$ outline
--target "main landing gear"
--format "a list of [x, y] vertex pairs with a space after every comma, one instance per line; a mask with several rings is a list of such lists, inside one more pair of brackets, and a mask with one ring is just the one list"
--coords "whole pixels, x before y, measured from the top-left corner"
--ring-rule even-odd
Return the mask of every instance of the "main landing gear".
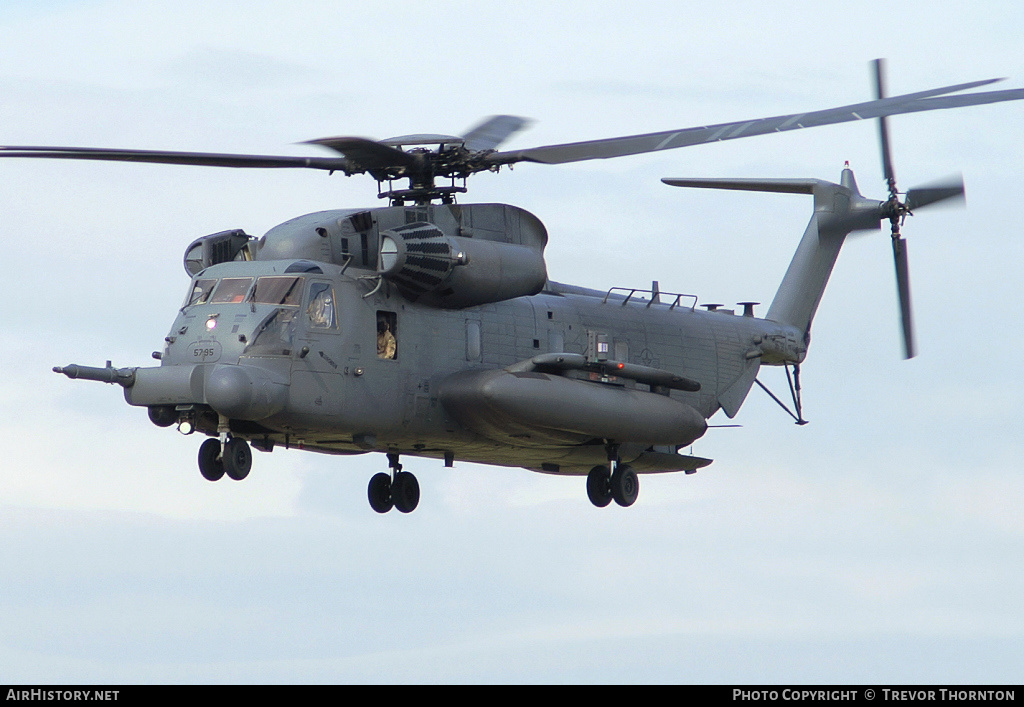
[[252, 452], [247, 442], [243, 439], [229, 437], [223, 446], [219, 438], [210, 438], [204, 441], [200, 447], [198, 457], [199, 468], [203, 477], [210, 481], [217, 481], [225, 475], [234, 480], [241, 481], [249, 474], [252, 464]]
[[418, 481], [412, 473], [403, 471], [397, 454], [387, 454], [391, 474], [381, 472], [374, 475], [371, 479], [368, 486], [368, 497], [371, 508], [378, 513], [385, 513], [394, 508], [403, 513], [409, 513], [417, 507], [420, 495]]
[[597, 507], [607, 507], [613, 499], [618, 505], [625, 507], [631, 506], [637, 499], [639, 491], [639, 483], [637, 474], [630, 465], [621, 463], [618, 457], [617, 445], [609, 445], [609, 461], [607, 466], [603, 465], [595, 466], [589, 473], [587, 477], [587, 493], [590, 500]]

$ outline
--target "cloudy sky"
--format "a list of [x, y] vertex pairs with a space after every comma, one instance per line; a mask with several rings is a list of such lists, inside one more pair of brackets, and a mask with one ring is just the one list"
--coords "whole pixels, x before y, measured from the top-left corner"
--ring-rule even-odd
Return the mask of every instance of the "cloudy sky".
[[[299, 172], [9, 160], [0, 164], [0, 234], [4, 256], [0, 402], [0, 682], [1019, 682], [1024, 640], [1023, 402], [1020, 187], [1024, 158], [1024, 102], [893, 118], [890, 130], [902, 189], [962, 170], [967, 184], [967, 209], [920, 213], [907, 223], [920, 356], [902, 361], [890, 245], [884, 232], [849, 241], [818, 313], [803, 382], [807, 426], [799, 428], [760, 391], [753, 391], [732, 429], [712, 429], [692, 450], [717, 461], [696, 475], [646, 476], [634, 507], [594, 509], [580, 480], [518, 470], [407, 459], [423, 490], [416, 513], [378, 516], [366, 504], [366, 482], [386, 464], [378, 457], [334, 458], [283, 450], [257, 456], [245, 483], [206, 483], [195, 468], [198, 439], [156, 428], [113, 387], [56, 376], [53, 365], [151, 365], [187, 287], [181, 252], [199, 235], [236, 227], [258, 235], [299, 213], [377, 204], [373, 181]], [[0, 144], [70, 145], [306, 155], [321, 153], [295, 142], [340, 134], [378, 138], [420, 132], [460, 133], [484, 116], [505, 113], [530, 117], [534, 125], [507, 145], [520, 148], [820, 109], [869, 99], [868, 61], [887, 56], [892, 94], [1005, 75], [1007, 87], [1024, 87], [1020, 2], [861, 2], [854, 11], [816, 2], [773, 3], [597, 2], [262, 2], [98, 0], [7, 0], [0, 5]], [[665, 187], [661, 176], [836, 178], [848, 159], [865, 194], [884, 197], [875, 126], [863, 122], [616, 160], [550, 167], [526, 164], [472, 180], [472, 200], [512, 202], [537, 214], [549, 228], [548, 267], [553, 279], [597, 288], [660, 285], [714, 302], [770, 301], [811, 211], [808, 197], [693, 191]], [[761, 379], [781, 391], [786, 379], [771, 369]]]

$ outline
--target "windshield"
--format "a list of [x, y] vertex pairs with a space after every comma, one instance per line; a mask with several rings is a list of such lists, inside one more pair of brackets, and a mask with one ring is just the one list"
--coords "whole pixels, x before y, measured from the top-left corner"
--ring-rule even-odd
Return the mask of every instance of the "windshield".
[[209, 303], [238, 303], [244, 301], [245, 295], [248, 291], [253, 281], [251, 277], [243, 278], [224, 278], [216, 289]]
[[297, 277], [259, 277], [249, 298], [249, 302], [277, 305], [298, 306], [301, 295], [302, 289], [299, 285], [301, 279]]
[[209, 298], [218, 280], [213, 279], [201, 279], [195, 281], [193, 285], [187, 301], [186, 306], [190, 306], [200, 304], [204, 304]]
[[269, 276], [257, 278], [253, 286], [254, 277], [225, 278], [221, 280], [211, 278], [194, 280], [184, 307], [195, 305], [244, 302], [296, 307], [300, 305], [302, 293], [302, 278], [293, 276]]

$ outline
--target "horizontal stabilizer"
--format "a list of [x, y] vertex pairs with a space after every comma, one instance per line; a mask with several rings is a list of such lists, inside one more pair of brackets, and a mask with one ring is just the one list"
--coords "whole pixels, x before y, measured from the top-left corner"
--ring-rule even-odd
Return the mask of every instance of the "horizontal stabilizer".
[[755, 179], [711, 178], [663, 178], [663, 182], [669, 185], [683, 187], [782, 193], [805, 194], [813, 194], [815, 186], [826, 183], [821, 180], [813, 179]]
[[822, 230], [847, 233], [862, 230], [875, 230], [879, 228], [883, 214], [881, 209], [883, 202], [864, 198], [860, 195], [852, 172], [848, 168], [844, 171], [841, 185], [818, 179], [791, 179], [705, 178], [662, 178], [663, 183], [672, 186], [698, 188], [815, 195], [815, 211], [818, 217], [817, 227]]
[[[807, 333], [844, 240], [848, 234], [859, 231], [880, 229], [883, 219], [892, 223], [892, 237], [906, 356], [910, 359], [915, 353], [910, 311], [910, 294], [906, 244], [899, 231], [901, 222], [916, 209], [942, 203], [963, 203], [965, 190], [963, 180], [959, 175], [911, 189], [906, 193], [904, 202], [899, 201], [883, 126], [883, 161], [890, 189], [890, 198], [886, 201], [866, 198], [860, 194], [853, 172], [848, 167], [843, 170], [839, 184], [817, 179], [670, 178], [661, 180], [670, 186], [814, 195], [814, 211], [784, 279], [766, 315], [767, 319], [795, 327], [803, 334]], [[741, 382], [747, 385], [720, 396], [720, 404], [731, 418], [749, 387], [745, 376]]]

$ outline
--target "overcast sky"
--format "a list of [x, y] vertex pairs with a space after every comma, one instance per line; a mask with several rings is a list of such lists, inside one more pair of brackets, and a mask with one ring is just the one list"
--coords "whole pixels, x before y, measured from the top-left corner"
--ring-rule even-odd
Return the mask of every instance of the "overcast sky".
[[[1024, 527], [1022, 333], [1024, 248], [1018, 207], [1024, 158], [1024, 102], [893, 118], [890, 127], [901, 189], [962, 170], [967, 184], [967, 209], [919, 213], [906, 224], [920, 355], [903, 361], [890, 244], [884, 231], [848, 241], [817, 316], [803, 377], [806, 426], [799, 427], [756, 389], [730, 429], [712, 429], [692, 450], [716, 462], [696, 475], [645, 475], [634, 507], [594, 509], [582, 480], [501, 468], [404, 459], [423, 489], [416, 513], [376, 515], [366, 503], [366, 481], [387, 465], [381, 456], [337, 458], [283, 450], [256, 455], [247, 481], [206, 483], [195, 468], [199, 439], [156, 427], [114, 387], [55, 376], [53, 365], [151, 365], [186, 290], [182, 250], [200, 235], [237, 227], [257, 235], [296, 215], [323, 209], [378, 205], [373, 180], [287, 170], [246, 170], [9, 159], [0, 164], [0, 235], [4, 256], [0, 402], [0, 682], [214, 682], [1019, 682], [1024, 651]], [[821, 109], [871, 98], [868, 61], [887, 56], [892, 94], [1005, 75], [1005, 87], [1024, 87], [1024, 7], [1018, 2], [791, 3], [596, 2], [291, 2], [7, 0], [0, 5], [0, 144], [69, 145], [308, 155], [327, 154], [295, 143], [325, 136], [463, 132], [487, 114], [509, 113], [535, 121], [509, 149]], [[470, 181], [472, 201], [508, 201], [536, 213], [549, 227], [548, 268], [552, 279], [598, 288], [650, 286], [698, 294], [702, 302], [771, 301], [811, 211], [809, 197], [681, 190], [661, 185], [661, 176], [837, 178], [848, 159], [866, 196], [884, 197], [875, 124], [857, 123], [574, 166], [522, 165]], [[781, 392], [786, 378], [773, 368], [761, 380]]]

